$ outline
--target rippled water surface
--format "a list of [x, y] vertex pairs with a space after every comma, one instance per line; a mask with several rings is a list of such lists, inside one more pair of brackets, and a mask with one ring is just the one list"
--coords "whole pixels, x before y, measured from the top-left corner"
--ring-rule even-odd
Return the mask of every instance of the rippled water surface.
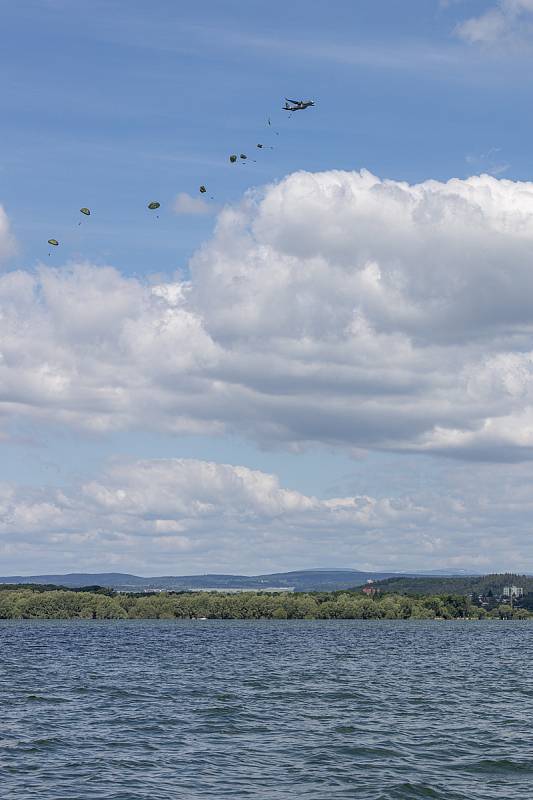
[[478, 800], [533, 797], [532, 657], [533, 625], [527, 622], [235, 621], [37, 621], [0, 623], [0, 779], [2, 800], [151, 800], [211, 798], [318, 798]]

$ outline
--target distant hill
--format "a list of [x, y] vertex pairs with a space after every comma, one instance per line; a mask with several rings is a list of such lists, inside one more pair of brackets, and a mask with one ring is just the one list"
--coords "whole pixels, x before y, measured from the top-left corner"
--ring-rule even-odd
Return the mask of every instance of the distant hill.
[[[210, 574], [183, 576], [162, 576], [146, 577], [123, 573], [74, 573], [0, 577], [0, 584], [44, 584], [75, 588], [101, 586], [120, 591], [138, 592], [162, 590], [175, 591], [197, 591], [210, 589], [235, 591], [242, 590], [291, 589], [295, 591], [332, 591], [360, 587], [370, 580], [379, 582], [380, 587], [387, 591], [410, 592], [420, 594], [456, 591], [462, 593], [475, 590], [468, 588], [478, 581], [484, 581], [487, 576], [465, 575], [463, 571], [440, 570], [429, 573], [403, 572], [405, 573], [363, 571], [354, 569], [311, 569], [250, 576], [223, 574]], [[525, 577], [520, 585], [526, 586]], [[528, 578], [528, 582], [533, 582], [533, 578]], [[515, 584], [518, 577], [514, 575]]]
[[376, 582], [374, 586], [385, 592], [393, 592], [403, 594], [425, 595], [432, 594], [457, 594], [464, 595], [474, 592], [478, 594], [486, 594], [491, 591], [495, 594], [501, 594], [504, 586], [509, 585], [523, 586], [525, 593], [533, 591], [533, 576], [521, 575], [508, 573], [477, 576], [393, 576]]
[[72, 588], [88, 586], [103, 586], [122, 591], [187, 590], [217, 589], [222, 590], [264, 590], [270, 588], [290, 588], [296, 591], [327, 591], [352, 588], [363, 585], [368, 580], [378, 580], [399, 574], [388, 572], [369, 572], [346, 569], [318, 569], [276, 573], [253, 576], [214, 574], [183, 576], [166, 576], [144, 577], [130, 574], [116, 573], [79, 573], [0, 577], [0, 584], [52, 584]]

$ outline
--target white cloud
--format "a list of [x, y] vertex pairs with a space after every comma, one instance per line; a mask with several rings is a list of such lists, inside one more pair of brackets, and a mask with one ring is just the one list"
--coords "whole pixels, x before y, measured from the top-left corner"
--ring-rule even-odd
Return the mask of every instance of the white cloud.
[[323, 500], [282, 487], [276, 476], [238, 466], [186, 459], [124, 461], [110, 465], [96, 480], [59, 489], [33, 489], [0, 484], [0, 550], [3, 572], [23, 573], [39, 571], [106, 570], [114, 568], [145, 573], [179, 574], [210, 571], [251, 573], [338, 564], [380, 569], [438, 568], [444, 564], [483, 569], [531, 569], [533, 558], [531, 519], [533, 474], [530, 466], [497, 467], [481, 466], [474, 476], [467, 467], [441, 472], [438, 489], [424, 489], [394, 497], [357, 494]]
[[8, 217], [4, 208], [0, 204], [0, 261], [3, 261], [16, 252], [16, 246], [15, 239], [11, 231]]
[[533, 414], [533, 183], [505, 181], [486, 175], [441, 183], [433, 180], [416, 185], [379, 179], [370, 174], [333, 171], [315, 174], [299, 172], [263, 190], [246, 195], [241, 204], [221, 211], [215, 234], [190, 261], [190, 281], [173, 280], [153, 287], [112, 269], [84, 264], [9, 273], [0, 278], [0, 417], [6, 435], [10, 423], [44, 423], [96, 431], [153, 429], [170, 432], [239, 433], [260, 442], [295, 447], [315, 443], [357, 448], [407, 450], [488, 459], [530, 458], [533, 454], [530, 420]]
[[469, 19], [457, 26], [456, 33], [461, 38], [471, 43], [490, 44], [520, 39], [530, 35], [533, 31], [531, 16], [533, 12], [533, 0], [500, 0], [497, 4], [481, 15]]
[[182, 192], [178, 194], [174, 202], [174, 210], [176, 214], [183, 215], [206, 215], [214, 213], [215, 209], [202, 198], [196, 198], [187, 193]]

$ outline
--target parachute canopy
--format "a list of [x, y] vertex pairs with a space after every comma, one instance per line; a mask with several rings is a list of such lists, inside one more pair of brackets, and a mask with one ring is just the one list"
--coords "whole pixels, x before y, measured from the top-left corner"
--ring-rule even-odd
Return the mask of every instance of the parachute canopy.
[[229, 159], [231, 163], [235, 163], [237, 160], [237, 155], [233, 154], [234, 155], [230, 155]]
[[86, 207], [82, 207], [79, 212], [85, 215], [88, 216], [91, 214], [90, 209]]
[[202, 184], [199, 188], [200, 193], [206, 193], [207, 190], [205, 186], [203, 185]]
[[53, 246], [58, 246], [59, 244], [59, 242], [55, 239], [49, 239], [47, 243]]
[[153, 201], [148, 204], [148, 209], [153, 210], [160, 208], [160, 203], [156, 201]]

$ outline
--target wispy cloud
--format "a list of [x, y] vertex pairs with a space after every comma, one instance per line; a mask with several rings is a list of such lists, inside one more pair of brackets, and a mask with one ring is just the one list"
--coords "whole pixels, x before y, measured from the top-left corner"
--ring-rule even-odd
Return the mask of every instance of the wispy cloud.
[[215, 213], [218, 210], [201, 198], [196, 198], [185, 192], [181, 192], [176, 197], [173, 208], [175, 213], [181, 215], [207, 215]]
[[[271, 37], [245, 33], [229, 32], [224, 37], [225, 44], [251, 49], [256, 49], [287, 54], [291, 57], [304, 57], [311, 60], [325, 60], [342, 64], [380, 68], [410, 68], [421, 65], [431, 66], [450, 65], [459, 61], [461, 56], [457, 48], [449, 45], [437, 46], [421, 41], [409, 40], [389, 42], [374, 42], [360, 41], [346, 42], [305, 39], [288, 40], [280, 37]], [[210, 36], [216, 32], [205, 31], [204, 35]]]
[[500, 0], [497, 4], [479, 16], [470, 18], [458, 25], [455, 31], [460, 38], [472, 44], [493, 44], [499, 42], [510, 42], [525, 41], [533, 36], [533, 0]]
[[501, 148], [495, 147], [491, 147], [487, 152], [478, 154], [469, 154], [465, 156], [466, 163], [478, 171], [493, 175], [500, 175], [509, 170], [510, 164], [502, 159], [498, 154], [501, 152]]
[[[264, 58], [269, 55], [285, 62], [322, 62], [370, 69], [427, 70], [460, 70], [464, 78], [464, 62], [487, 57], [486, 51], [482, 54], [465, 47], [447, 35], [440, 39], [433, 39], [399, 36], [368, 39], [346, 32], [341, 35], [327, 37], [305, 29], [291, 32], [289, 36], [278, 33], [232, 26], [226, 22], [205, 24], [174, 18], [163, 22], [156, 16], [150, 19], [132, 13], [127, 18], [104, 5], [106, 26], [98, 21], [102, 15], [92, 13], [84, 19], [86, 27], [97, 40], [135, 49], [179, 54], [197, 59], [222, 53], [231, 58]], [[532, 0], [501, 0], [496, 7], [484, 15], [460, 23], [455, 30], [456, 37], [468, 41], [488, 41], [490, 37], [522, 23], [524, 15], [530, 10]], [[463, 0], [440, 0], [442, 9]], [[151, 67], [142, 61], [143, 74]]]
[[149, 20], [132, 16], [126, 20], [121, 17], [120, 25], [109, 25], [95, 32], [100, 40], [143, 49], [200, 55], [205, 52], [211, 54], [215, 51], [247, 52], [249, 57], [258, 52], [264, 54], [269, 53], [288, 61], [305, 59], [311, 61], [325, 61], [341, 64], [382, 69], [396, 68], [401, 69], [444, 67], [461, 64], [464, 59], [464, 51], [452, 42], [439, 44], [418, 39], [399, 38], [379, 40], [338, 38], [327, 39], [323, 36], [317, 37], [308, 33], [296, 32], [289, 37], [227, 27], [181, 22], [163, 26], [157, 19]]
[[15, 239], [11, 231], [10, 223], [3, 207], [0, 205], [0, 261], [3, 261], [16, 252], [16, 244]]

